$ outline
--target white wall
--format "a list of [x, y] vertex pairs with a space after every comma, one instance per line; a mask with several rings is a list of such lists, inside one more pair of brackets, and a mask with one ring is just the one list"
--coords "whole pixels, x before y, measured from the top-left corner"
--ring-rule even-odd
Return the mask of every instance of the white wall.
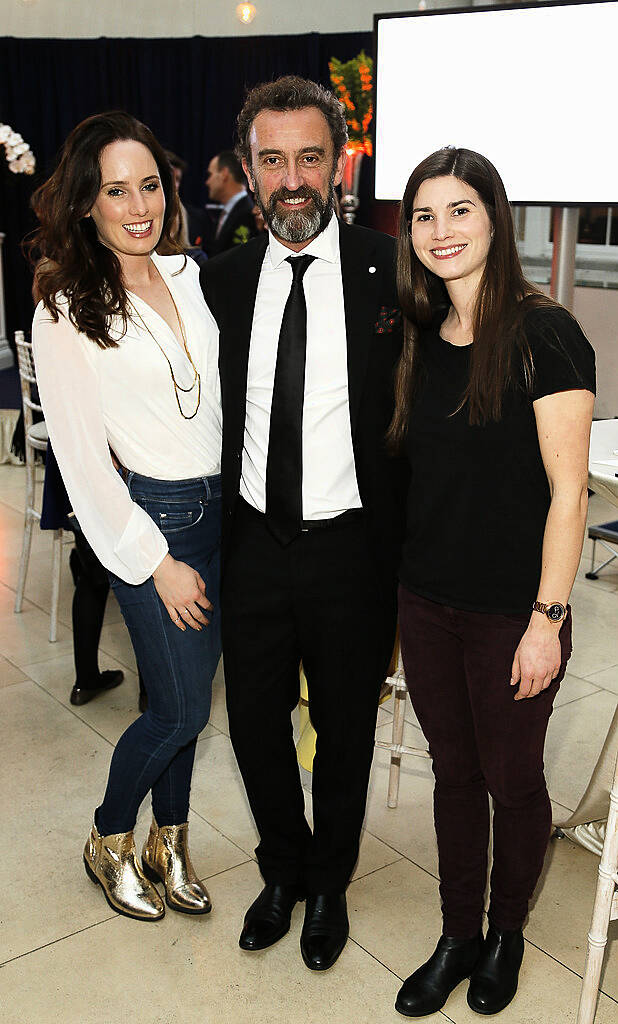
[[[595, 417], [601, 419], [618, 417], [618, 290], [581, 287], [575, 287], [574, 292], [573, 312], [594, 349], [596, 356], [597, 392], [594, 413]], [[549, 294], [549, 285], [537, 285], [541, 290]]]
[[[373, 12], [415, 11], [419, 0], [312, 0], [306, 3], [299, 0], [253, 0], [258, 14], [248, 27], [240, 23], [235, 13], [239, 0], [0, 0], [0, 36], [51, 38], [127, 37], [180, 37], [198, 35], [210, 37], [241, 35], [276, 35], [315, 32], [325, 33], [373, 30]], [[427, 0], [427, 8], [469, 6], [465, 0]]]
[[597, 363], [597, 399], [595, 405], [595, 416], [599, 418], [618, 417], [618, 290], [610, 289], [576, 288], [574, 298], [574, 313], [595, 350]]

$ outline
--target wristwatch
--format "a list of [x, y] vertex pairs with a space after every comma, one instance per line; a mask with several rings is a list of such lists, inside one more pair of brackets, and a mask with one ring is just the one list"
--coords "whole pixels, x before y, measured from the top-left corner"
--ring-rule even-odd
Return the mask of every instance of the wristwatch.
[[565, 617], [567, 613], [567, 609], [559, 602], [544, 603], [537, 601], [535, 601], [532, 606], [533, 610], [546, 615], [546, 616], [551, 622], [556, 623], [561, 622]]

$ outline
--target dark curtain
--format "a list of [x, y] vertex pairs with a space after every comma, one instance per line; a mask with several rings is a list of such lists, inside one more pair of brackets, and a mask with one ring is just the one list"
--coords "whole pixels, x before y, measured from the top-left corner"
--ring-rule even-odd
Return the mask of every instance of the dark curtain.
[[[60, 145], [73, 126], [88, 115], [110, 109], [125, 109], [149, 125], [162, 144], [187, 160], [189, 164], [180, 192], [187, 201], [200, 206], [206, 199], [203, 178], [210, 157], [233, 143], [235, 121], [247, 87], [291, 72], [329, 85], [328, 61], [332, 55], [346, 61], [363, 49], [372, 51], [372, 34], [366, 33], [229, 38], [125, 39], [47, 40], [0, 38], [0, 122], [9, 123], [30, 145], [38, 161], [35, 176], [13, 175], [0, 157], [0, 230], [7, 234], [4, 253], [8, 336], [12, 338], [14, 329], [27, 328], [31, 321], [30, 276], [19, 247], [21, 239], [34, 226], [28, 203], [31, 192], [52, 171]], [[371, 175], [369, 166], [364, 168], [361, 194], [369, 197]]]

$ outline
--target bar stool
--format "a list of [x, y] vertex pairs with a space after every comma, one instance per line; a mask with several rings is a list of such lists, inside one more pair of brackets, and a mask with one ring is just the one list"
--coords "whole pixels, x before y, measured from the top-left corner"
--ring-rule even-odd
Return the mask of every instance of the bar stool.
[[588, 937], [588, 948], [581, 990], [577, 1019], [577, 1024], [593, 1024], [596, 1008], [600, 976], [610, 921], [618, 918], [618, 761], [617, 759], [613, 783], [610, 793], [609, 811], [605, 836], [598, 872], [598, 880], [590, 930]]
[[[33, 424], [33, 411], [43, 411], [40, 405], [33, 399], [32, 388], [36, 383], [36, 375], [31, 343], [26, 342], [23, 331], [15, 331], [15, 338], [21, 387], [24, 422], [24, 440], [26, 471], [26, 496], [24, 529], [14, 612], [21, 613], [28, 569], [34, 523], [40, 521], [41, 516], [35, 505], [35, 452], [45, 452], [47, 448], [48, 432], [44, 420]], [[57, 625], [63, 532], [60, 528], [53, 531], [52, 558], [52, 585], [50, 631], [49, 638], [50, 642], [57, 641]]]
[[402, 660], [398, 633], [392, 663], [394, 669], [385, 681], [385, 686], [391, 686], [394, 699], [392, 736], [390, 742], [376, 740], [375, 746], [390, 751], [391, 755], [390, 762], [387, 807], [392, 808], [397, 807], [400, 779], [401, 758], [403, 754], [426, 758], [430, 757], [429, 751], [423, 748], [415, 748], [402, 744], [405, 718], [405, 704], [408, 692]]

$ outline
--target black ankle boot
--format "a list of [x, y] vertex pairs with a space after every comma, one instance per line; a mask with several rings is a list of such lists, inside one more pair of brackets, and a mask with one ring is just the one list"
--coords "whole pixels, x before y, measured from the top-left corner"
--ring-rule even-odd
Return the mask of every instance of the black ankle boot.
[[496, 1014], [506, 1007], [512, 1000], [517, 990], [519, 972], [524, 950], [524, 942], [521, 929], [513, 930], [499, 930], [490, 923], [480, 959], [471, 977], [467, 998], [468, 1005], [476, 1012], [485, 1015]]
[[297, 885], [266, 884], [257, 898], [247, 911], [238, 945], [244, 950], [253, 951], [264, 949], [274, 944], [289, 931], [292, 911], [297, 901], [305, 899]]
[[472, 939], [453, 938], [446, 936], [441, 937], [432, 956], [405, 981], [398, 994], [395, 1007], [398, 1012], [410, 1017], [420, 1017], [436, 1012], [442, 1008], [453, 989], [473, 972], [482, 949], [482, 932]]

